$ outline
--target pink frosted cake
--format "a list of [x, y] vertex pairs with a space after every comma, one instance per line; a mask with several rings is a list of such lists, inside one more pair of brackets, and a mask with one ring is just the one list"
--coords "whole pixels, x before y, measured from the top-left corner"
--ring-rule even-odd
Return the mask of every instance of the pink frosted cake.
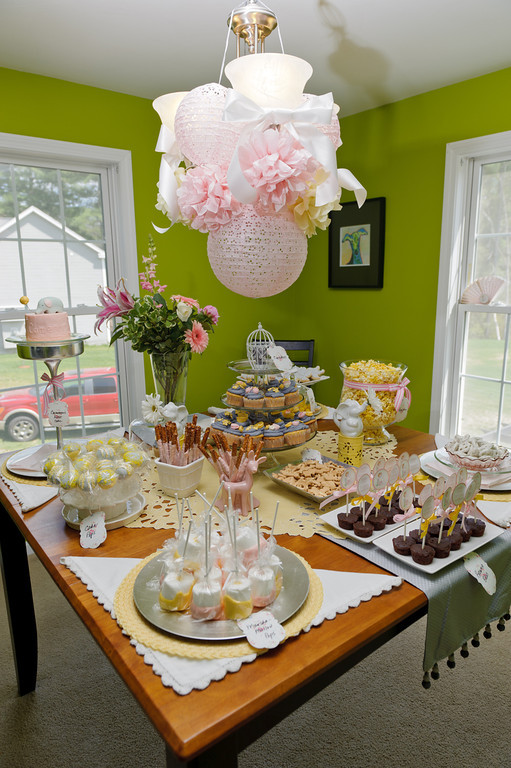
[[43, 342], [54, 341], [62, 341], [71, 338], [71, 334], [68, 316], [64, 311], [62, 302], [58, 299], [51, 297], [47, 297], [39, 301], [37, 309], [35, 313], [25, 313], [25, 328], [27, 341], [39, 341]]

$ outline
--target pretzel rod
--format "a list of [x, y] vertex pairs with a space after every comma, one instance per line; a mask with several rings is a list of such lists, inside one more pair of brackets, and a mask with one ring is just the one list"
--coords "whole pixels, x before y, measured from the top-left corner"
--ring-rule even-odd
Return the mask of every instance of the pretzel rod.
[[197, 424], [198, 415], [196, 414], [194, 414], [192, 418], [192, 425], [195, 427]]
[[209, 437], [210, 431], [210, 427], [208, 427], [205, 431], [203, 435], [202, 442], [201, 444], [204, 448], [206, 444]]
[[261, 439], [256, 449], [254, 457], [256, 461], [259, 457], [262, 449], [263, 444], [263, 440]]

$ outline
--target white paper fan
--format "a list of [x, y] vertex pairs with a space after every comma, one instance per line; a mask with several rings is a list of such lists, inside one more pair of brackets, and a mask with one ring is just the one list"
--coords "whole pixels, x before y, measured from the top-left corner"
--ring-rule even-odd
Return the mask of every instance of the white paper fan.
[[478, 279], [467, 287], [463, 293], [461, 299], [461, 303], [482, 304], [490, 304], [493, 299], [506, 281], [500, 277], [491, 275], [482, 277]]

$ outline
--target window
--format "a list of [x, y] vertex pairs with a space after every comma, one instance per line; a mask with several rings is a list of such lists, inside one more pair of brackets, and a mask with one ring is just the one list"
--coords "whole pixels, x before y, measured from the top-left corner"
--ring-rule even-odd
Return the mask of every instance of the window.
[[64, 383], [71, 418], [67, 436], [87, 434], [93, 429], [128, 423], [137, 415], [144, 392], [142, 356], [132, 352], [124, 342], [110, 348], [108, 333], [94, 334], [98, 284], [114, 285], [122, 275], [132, 285], [137, 285], [137, 274], [130, 153], [126, 151], [4, 134], [0, 134], [0, 262], [2, 277], [0, 285], [0, 444], [3, 449], [17, 447], [10, 442], [37, 442], [41, 439], [54, 439], [54, 431], [43, 417], [41, 398], [26, 388], [37, 383], [46, 369], [44, 363], [32, 363], [18, 359], [15, 345], [7, 343], [5, 338], [24, 329], [24, 310], [19, 303], [19, 296], [28, 295], [32, 310], [42, 296], [56, 296], [62, 299], [70, 317], [71, 331], [89, 335], [83, 355], [62, 361], [58, 371], [66, 373]]
[[[431, 418], [430, 429], [450, 436], [456, 433], [472, 433], [511, 447], [511, 131], [500, 134], [450, 144], [447, 148], [446, 173], [437, 313]], [[482, 294], [491, 289], [498, 291], [490, 305]], [[470, 292], [462, 303], [462, 296], [470, 285]]]

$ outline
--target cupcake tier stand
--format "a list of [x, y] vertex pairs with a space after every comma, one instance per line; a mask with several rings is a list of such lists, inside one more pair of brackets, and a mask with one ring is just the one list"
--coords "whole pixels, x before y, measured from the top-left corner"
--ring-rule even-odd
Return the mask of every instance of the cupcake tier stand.
[[[60, 363], [63, 359], [80, 356], [84, 350], [84, 341], [90, 337], [85, 334], [72, 334], [71, 338], [66, 340], [46, 342], [42, 341], [34, 342], [22, 337], [15, 337], [7, 338], [6, 341], [16, 344], [18, 356], [23, 360], [43, 361], [48, 369], [53, 388], [54, 401], [61, 401], [60, 387], [55, 383]], [[63, 430], [61, 426], [56, 426], [57, 440], [57, 449], [62, 448], [63, 438]]]

